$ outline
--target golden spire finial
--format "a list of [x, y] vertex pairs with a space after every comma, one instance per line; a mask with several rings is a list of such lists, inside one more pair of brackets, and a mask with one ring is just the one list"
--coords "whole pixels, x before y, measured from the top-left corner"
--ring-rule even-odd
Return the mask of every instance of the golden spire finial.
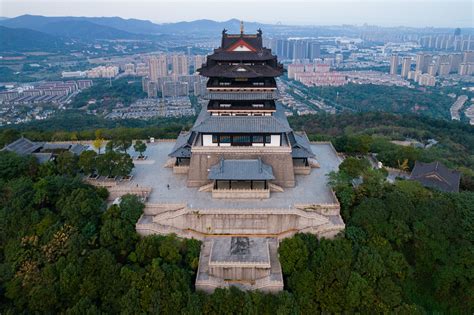
[[244, 27], [243, 22], [241, 19], [240, 26], [240, 33], [243, 34], [244, 32]]

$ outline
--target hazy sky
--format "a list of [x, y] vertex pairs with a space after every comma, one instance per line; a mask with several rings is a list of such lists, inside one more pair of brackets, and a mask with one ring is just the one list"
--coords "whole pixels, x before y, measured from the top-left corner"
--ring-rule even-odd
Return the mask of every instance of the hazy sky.
[[126, 18], [147, 19], [157, 23], [181, 21], [188, 21], [198, 19], [211, 19], [221, 21], [232, 18], [269, 23], [298, 24], [312, 25], [361, 24], [365, 23], [386, 26], [397, 26], [402, 25], [409, 26], [462, 27], [474, 27], [474, 0], [348, 0], [308, 0], [304, 1], [260, 0], [236, 0], [224, 1], [196, 0], [192, 1], [188, 0], [163, 1], [159, 0], [80, 0], [0, 0], [0, 16], [12, 17], [24, 14], [55, 16], [118, 16]]

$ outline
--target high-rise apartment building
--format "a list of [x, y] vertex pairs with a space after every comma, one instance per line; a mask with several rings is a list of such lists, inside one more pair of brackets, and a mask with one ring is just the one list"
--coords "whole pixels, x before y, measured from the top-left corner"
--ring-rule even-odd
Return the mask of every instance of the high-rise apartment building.
[[411, 57], [403, 57], [402, 62], [401, 76], [404, 78], [407, 78], [409, 73], [411, 69], [411, 64], [412, 60]]
[[451, 66], [450, 71], [452, 72], [456, 72], [459, 68], [459, 67], [463, 60], [463, 56], [461, 53], [457, 53], [455, 54], [451, 54], [449, 58], [449, 62]]
[[306, 49], [307, 43], [304, 41], [303, 41], [297, 40], [299, 41], [295, 41], [293, 47], [293, 59], [300, 59], [298, 60], [304, 59], [306, 58], [306, 54], [307, 48]]
[[438, 74], [441, 75], [448, 75], [451, 71], [451, 66], [449, 62], [445, 62], [447, 63], [441, 63], [438, 70]]
[[319, 58], [321, 54], [320, 51], [320, 43], [316, 42], [310, 42], [308, 46], [308, 58], [312, 61], [317, 58]]
[[430, 64], [428, 67], [427, 73], [432, 76], [436, 76], [437, 70], [437, 65], [435, 64]]
[[467, 51], [463, 53], [463, 62], [466, 63], [474, 62], [474, 51]]
[[189, 74], [188, 63], [187, 57], [184, 55], [178, 54], [176, 54], [172, 56], [172, 70], [174, 75], [187, 75]]
[[432, 59], [432, 56], [428, 54], [423, 53], [419, 53], [417, 56], [416, 61], [416, 71], [421, 71], [419, 72], [426, 73], [428, 70], [428, 68], [431, 63]]
[[202, 66], [206, 61], [206, 56], [202, 55], [195, 55], [194, 58], [194, 62], [193, 64], [194, 68], [194, 72], [196, 72], [196, 70], [202, 67]]
[[149, 81], [151, 82], [148, 82], [148, 87], [147, 92], [148, 98], [157, 98], [158, 92], [157, 83], [153, 81]]
[[391, 57], [390, 62], [390, 73], [391, 75], [395, 75], [397, 74], [398, 66], [399, 59], [397, 54], [393, 54]]
[[156, 82], [159, 77], [162, 77], [167, 76], [168, 72], [168, 66], [167, 62], [166, 55], [161, 55], [157, 56], [154, 56], [150, 57], [149, 62], [149, 77], [151, 81]]

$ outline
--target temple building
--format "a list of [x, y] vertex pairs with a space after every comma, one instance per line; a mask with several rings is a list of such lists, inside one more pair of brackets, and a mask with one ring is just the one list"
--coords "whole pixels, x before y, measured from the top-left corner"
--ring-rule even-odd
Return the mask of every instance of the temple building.
[[202, 75], [209, 78], [207, 84], [207, 96], [209, 100], [207, 108], [203, 109], [191, 131], [181, 133], [170, 156], [176, 158], [175, 170], [178, 174], [183, 172], [183, 166], [188, 175], [187, 186], [192, 187], [201, 187], [212, 182], [209, 188], [216, 198], [236, 197], [249, 198], [269, 198], [271, 189], [278, 190], [295, 186], [295, 173], [309, 173], [312, 165], [318, 165], [308, 139], [304, 133], [296, 133], [290, 127], [282, 109], [275, 103], [278, 93], [275, 78], [283, 74], [283, 67], [269, 49], [262, 47], [262, 33], [259, 29], [258, 34], [229, 34], [223, 30], [221, 47], [207, 57], [207, 62], [197, 71]]
[[330, 143], [311, 143], [305, 133], [293, 131], [278, 100], [278, 92], [275, 78], [283, 73], [283, 68], [271, 51], [262, 45], [262, 33], [259, 29], [256, 34], [245, 34], [242, 25], [240, 34], [229, 34], [224, 29], [221, 44], [197, 71], [208, 79], [206, 97], [208, 101], [190, 131], [182, 131], [175, 143], [165, 142], [148, 147], [149, 160], [135, 166], [134, 179], [140, 180], [152, 189], [143, 214], [135, 226], [140, 235], [176, 233], [179, 237], [196, 238], [203, 242], [196, 279], [196, 289], [210, 292], [219, 287], [237, 286], [242, 289], [275, 292], [283, 289], [283, 279], [278, 256], [279, 241], [300, 232], [330, 238], [342, 231], [345, 226], [340, 215], [340, 204], [327, 182], [327, 173], [337, 170], [341, 160]]
[[422, 185], [426, 187], [433, 188], [441, 191], [448, 192], [459, 192], [459, 188], [461, 176], [461, 173], [458, 171], [450, 169], [440, 162], [425, 163], [416, 161], [413, 169], [410, 176], [410, 180], [413, 180], [418, 182]]

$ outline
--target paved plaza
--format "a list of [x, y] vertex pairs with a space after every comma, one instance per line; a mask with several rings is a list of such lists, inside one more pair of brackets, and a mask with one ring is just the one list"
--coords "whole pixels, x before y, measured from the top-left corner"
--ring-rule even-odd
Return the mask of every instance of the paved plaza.
[[[173, 147], [175, 142], [158, 142], [149, 144], [145, 153], [148, 157], [145, 161], [137, 162], [132, 172], [134, 180], [123, 185], [152, 187], [148, 202], [156, 204], [169, 204], [186, 203], [189, 208], [201, 209], [222, 208], [290, 208], [295, 204], [332, 204], [336, 202], [330, 189], [327, 185], [327, 173], [337, 169], [341, 161], [329, 143], [312, 144], [311, 146], [321, 167], [312, 169], [311, 175], [296, 175], [296, 186], [292, 188], [285, 188], [284, 192], [272, 192], [269, 199], [248, 200], [244, 199], [213, 199], [210, 192], [199, 192], [197, 188], [190, 188], [186, 186], [186, 175], [173, 174], [172, 168], [166, 168], [165, 165], [169, 158], [168, 155]], [[130, 155], [139, 155], [131, 150]]]

